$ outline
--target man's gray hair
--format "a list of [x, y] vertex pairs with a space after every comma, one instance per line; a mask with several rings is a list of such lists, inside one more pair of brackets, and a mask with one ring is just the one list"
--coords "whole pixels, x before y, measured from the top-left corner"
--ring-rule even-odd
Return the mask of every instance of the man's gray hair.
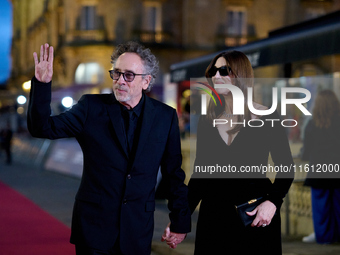
[[159, 63], [155, 56], [151, 53], [150, 49], [146, 48], [142, 45], [137, 42], [131, 41], [128, 42], [124, 44], [119, 44], [111, 56], [111, 62], [114, 66], [119, 56], [126, 52], [135, 53], [140, 57], [143, 63], [144, 68], [144, 72], [143, 73], [150, 75], [151, 75], [151, 79], [150, 83], [148, 87], [145, 91], [148, 92], [150, 91], [157, 75], [159, 68]]

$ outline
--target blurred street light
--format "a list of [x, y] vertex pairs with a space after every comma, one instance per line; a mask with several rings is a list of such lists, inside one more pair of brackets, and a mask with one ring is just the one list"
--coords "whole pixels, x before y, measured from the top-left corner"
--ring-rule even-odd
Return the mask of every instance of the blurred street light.
[[27, 100], [25, 96], [21, 95], [17, 97], [17, 103], [21, 105], [25, 104]]
[[31, 80], [27, 81], [22, 84], [22, 87], [24, 91], [29, 91], [31, 87]]
[[62, 105], [66, 108], [70, 108], [73, 104], [73, 99], [71, 97], [67, 96], [68, 97], [64, 97], [62, 100]]
[[24, 108], [20, 106], [20, 107], [17, 108], [17, 113], [19, 114], [23, 114], [25, 110], [24, 109]]

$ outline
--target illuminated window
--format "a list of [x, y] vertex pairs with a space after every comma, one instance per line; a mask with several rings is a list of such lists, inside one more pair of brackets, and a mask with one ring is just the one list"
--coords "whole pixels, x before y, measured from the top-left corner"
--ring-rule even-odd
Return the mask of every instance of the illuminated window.
[[312, 19], [322, 16], [326, 14], [325, 10], [321, 8], [306, 8], [305, 17], [306, 20]]
[[75, 83], [80, 84], [99, 84], [103, 82], [104, 80], [104, 72], [102, 67], [97, 63], [81, 63], [77, 68], [75, 74]]

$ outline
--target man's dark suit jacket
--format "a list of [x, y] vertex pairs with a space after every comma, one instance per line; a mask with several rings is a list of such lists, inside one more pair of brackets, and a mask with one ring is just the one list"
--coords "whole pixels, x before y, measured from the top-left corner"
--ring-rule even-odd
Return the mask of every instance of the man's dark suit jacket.
[[72, 224], [71, 243], [85, 245], [96, 249], [105, 250], [111, 248], [119, 236], [121, 250], [125, 254], [150, 254], [154, 226], [155, 192], [156, 179], [159, 166], [169, 188], [169, 203], [171, 226], [173, 232], [183, 233], [190, 232], [190, 212], [187, 202], [187, 186], [183, 183], [185, 175], [181, 167], [181, 149], [177, 115], [174, 109], [160, 102], [146, 96], [139, 139], [134, 162], [129, 162], [123, 129], [120, 104], [115, 98], [113, 94], [91, 95], [85, 95], [68, 111], [57, 116], [50, 116], [51, 88], [51, 83], [41, 83], [33, 77], [28, 110], [28, 130], [35, 137], [53, 139], [75, 137], [81, 146], [84, 156], [84, 163], [82, 179], [76, 198], [74, 206]]

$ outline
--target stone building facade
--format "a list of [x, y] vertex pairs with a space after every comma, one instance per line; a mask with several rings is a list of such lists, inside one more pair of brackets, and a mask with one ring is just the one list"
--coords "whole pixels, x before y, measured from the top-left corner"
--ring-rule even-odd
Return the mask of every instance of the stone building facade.
[[340, 8], [340, 0], [281, 0], [275, 1], [265, 0], [145, 0], [12, 0], [13, 8], [13, 23], [12, 72], [9, 87], [16, 88], [20, 91], [22, 83], [30, 79], [34, 73], [34, 65], [32, 53], [39, 50], [40, 45], [46, 42], [55, 47], [54, 79], [54, 87], [67, 87], [79, 84], [96, 84], [99, 89], [111, 88], [111, 81], [106, 71], [111, 68], [110, 56], [116, 44], [129, 40], [137, 40], [150, 47], [160, 61], [161, 71], [155, 86], [156, 91], [162, 91], [164, 74], [168, 73], [171, 64], [203, 55], [222, 49], [239, 45], [267, 37], [269, 31], [331, 12]]

